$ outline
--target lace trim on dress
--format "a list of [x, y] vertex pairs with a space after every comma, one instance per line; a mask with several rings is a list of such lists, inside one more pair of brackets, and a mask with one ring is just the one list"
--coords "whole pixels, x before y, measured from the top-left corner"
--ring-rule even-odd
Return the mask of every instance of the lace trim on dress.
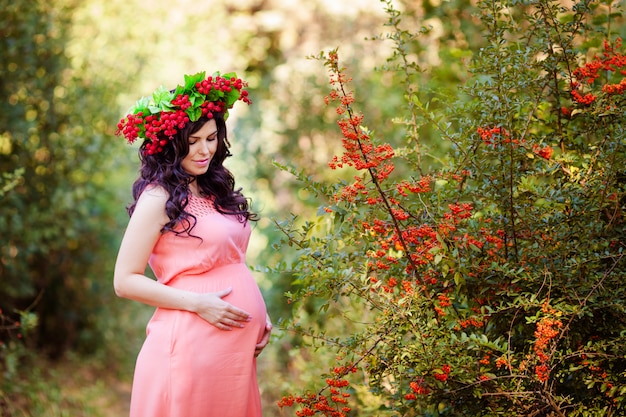
[[190, 193], [188, 203], [187, 210], [192, 214], [200, 216], [217, 213], [212, 199], [208, 198], [203, 198], [197, 197]]

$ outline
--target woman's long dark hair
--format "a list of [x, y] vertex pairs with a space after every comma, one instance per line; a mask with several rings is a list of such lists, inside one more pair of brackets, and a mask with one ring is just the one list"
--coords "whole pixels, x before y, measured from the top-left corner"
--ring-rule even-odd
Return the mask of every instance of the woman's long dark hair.
[[[189, 200], [189, 184], [193, 181], [194, 177], [186, 172], [181, 165], [182, 160], [189, 154], [189, 136], [199, 130], [210, 119], [203, 117], [196, 121], [187, 123], [164, 147], [163, 151], [149, 156], [144, 151], [147, 141], [143, 143], [139, 151], [141, 163], [140, 176], [134, 183], [132, 189], [134, 201], [128, 208], [128, 213], [132, 215], [139, 197], [146, 188], [151, 185], [158, 185], [164, 188], [169, 195], [165, 208], [169, 221], [163, 228], [161, 232], [170, 231], [189, 234], [194, 226], [196, 221], [195, 216], [185, 210]], [[235, 190], [235, 180], [231, 172], [222, 165], [224, 161], [230, 154], [226, 125], [222, 114], [215, 114], [214, 118], [217, 128], [217, 149], [211, 160], [207, 173], [195, 178], [198, 186], [198, 191], [204, 196], [213, 198], [216, 210], [223, 214], [237, 216], [238, 220], [243, 223], [257, 220], [257, 215], [249, 210], [247, 199], [243, 195], [240, 189]], [[176, 226], [182, 226], [182, 232]]]

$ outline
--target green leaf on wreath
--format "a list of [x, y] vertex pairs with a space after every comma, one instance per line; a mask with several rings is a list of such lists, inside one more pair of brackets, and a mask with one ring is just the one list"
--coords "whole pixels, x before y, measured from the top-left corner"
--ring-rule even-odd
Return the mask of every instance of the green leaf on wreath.
[[174, 97], [173, 93], [172, 93], [164, 87], [161, 86], [155, 90], [152, 95], [154, 106], [162, 110], [169, 110], [171, 107], [171, 101]]
[[201, 117], [202, 113], [202, 109], [199, 107], [191, 107], [186, 110], [186, 113], [189, 117], [190, 121], [194, 122], [195, 121], [196, 121]]
[[194, 75], [185, 75], [185, 83], [184, 90], [189, 91], [195, 89], [195, 85], [200, 82], [204, 81], [205, 77], [205, 72], [204, 71], [198, 73]]

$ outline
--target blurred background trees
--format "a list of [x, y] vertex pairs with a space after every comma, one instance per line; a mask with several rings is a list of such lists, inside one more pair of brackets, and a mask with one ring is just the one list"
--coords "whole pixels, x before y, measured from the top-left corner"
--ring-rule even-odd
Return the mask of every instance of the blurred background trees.
[[37, 314], [39, 323], [30, 333], [29, 342], [37, 349], [55, 358], [68, 349], [79, 347], [92, 351], [97, 349], [98, 319], [96, 312], [103, 307], [102, 291], [107, 287], [106, 279], [107, 263], [116, 238], [115, 207], [107, 202], [119, 195], [115, 184], [117, 167], [125, 158], [115, 157], [115, 144], [111, 139], [110, 119], [117, 113], [115, 108], [104, 104], [116, 101], [116, 80], [105, 80], [73, 66], [67, 48], [71, 38], [71, 21], [76, 4], [51, 4], [47, 2], [29, 2], [27, 7], [20, 7], [20, 2], [9, 2], [2, 9], [2, 95], [4, 99], [0, 120], [2, 143], [0, 171], [7, 173], [19, 168], [20, 178], [14, 189], [4, 195], [0, 211], [2, 241], [0, 271], [2, 278], [0, 305], [5, 314], [12, 316], [16, 310]]
[[[385, 10], [393, 3], [376, 0], [331, 1], [243, 0], [229, 4], [219, 1], [144, 2], [136, 0], [0, 0], [0, 88], [2, 95], [0, 118], [0, 367], [0, 415], [37, 416], [102, 415], [107, 398], [121, 406], [114, 415], [123, 415], [126, 399], [114, 396], [117, 388], [124, 395], [151, 309], [113, 297], [111, 280], [117, 247], [127, 219], [125, 210], [138, 164], [135, 150], [114, 135], [117, 121], [139, 96], [149, 94], [157, 85], [175, 86], [185, 74], [206, 70], [235, 71], [249, 81], [254, 106], [234, 110], [230, 122], [234, 157], [227, 162], [262, 218], [255, 228], [249, 256], [275, 322], [291, 318], [292, 306], [282, 294], [295, 288], [288, 267], [298, 255], [273, 247], [282, 237], [272, 219], [287, 219], [294, 212], [298, 224], [316, 215], [320, 201], [294, 177], [276, 167], [290, 165], [315, 181], [335, 181], [338, 172], [322, 168], [337, 150], [336, 114], [322, 100], [328, 93], [327, 75], [320, 63], [307, 57], [337, 47], [359, 93], [357, 105], [389, 140], [402, 140], [404, 132], [391, 122], [405, 105], [405, 77], [393, 71], [375, 71], [398, 66], [397, 46], [402, 48], [411, 63], [405, 70], [418, 75], [416, 86], [434, 111], [441, 105], [434, 98], [456, 89], [468, 79], [467, 60], [488, 42], [477, 28], [473, 1], [397, 0], [392, 5], [402, 14], [390, 21]], [[301, 335], [288, 333], [274, 343], [260, 362], [261, 385], [268, 416], [277, 415], [275, 401], [293, 382], [295, 374], [303, 381], [316, 378], [295, 367], [290, 355], [305, 354], [291, 348], [301, 343]], [[449, 146], [432, 126], [419, 126], [423, 169], [440, 166]], [[613, 17], [613, 31], [624, 34], [623, 20]], [[318, 368], [324, 357], [307, 357], [311, 369]], [[310, 305], [311, 320], [316, 320], [316, 305]], [[393, 37], [404, 30], [404, 38]]]

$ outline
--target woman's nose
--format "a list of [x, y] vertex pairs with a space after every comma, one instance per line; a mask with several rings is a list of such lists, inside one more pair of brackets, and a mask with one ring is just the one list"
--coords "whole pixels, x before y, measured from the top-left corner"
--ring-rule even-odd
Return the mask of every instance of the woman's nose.
[[202, 141], [201, 147], [200, 148], [200, 152], [203, 154], [208, 154], [209, 152], [209, 145], [208, 141]]

